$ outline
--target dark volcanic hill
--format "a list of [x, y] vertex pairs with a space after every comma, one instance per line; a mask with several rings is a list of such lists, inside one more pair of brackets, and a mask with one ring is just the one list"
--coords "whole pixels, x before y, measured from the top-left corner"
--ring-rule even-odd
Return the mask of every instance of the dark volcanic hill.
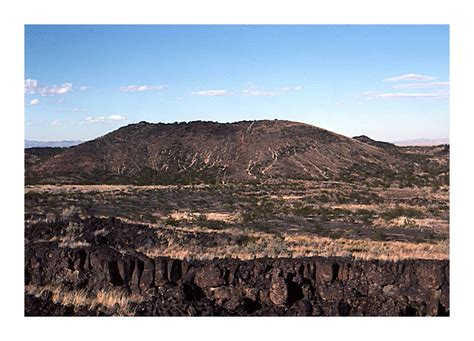
[[377, 147], [382, 148], [389, 150], [395, 151], [398, 149], [397, 146], [391, 143], [380, 141], [374, 140], [365, 135], [359, 135], [361, 136], [356, 136], [352, 138], [354, 139], [364, 143]]
[[396, 168], [399, 162], [392, 153], [388, 153], [382, 148], [350, 138], [307, 124], [277, 120], [245, 121], [233, 123], [196, 122], [165, 124], [153, 124], [142, 122], [126, 126], [97, 139], [64, 150], [40, 163], [36, 163], [26, 169], [26, 183], [122, 183], [153, 184], [237, 181], [271, 179], [337, 179], [341, 174], [363, 169], [365, 175], [372, 172]]

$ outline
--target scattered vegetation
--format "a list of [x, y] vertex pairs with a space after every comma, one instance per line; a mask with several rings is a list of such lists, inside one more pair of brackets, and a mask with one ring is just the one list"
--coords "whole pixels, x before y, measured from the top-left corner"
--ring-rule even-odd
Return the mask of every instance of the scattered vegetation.
[[83, 307], [92, 310], [103, 308], [110, 310], [114, 310], [116, 315], [121, 316], [132, 316], [135, 314], [131, 303], [138, 303], [144, 300], [143, 296], [136, 294], [129, 294], [119, 290], [101, 290], [97, 292], [85, 290], [86, 289], [74, 290], [66, 290], [62, 287], [50, 285], [40, 287], [31, 285], [24, 286], [26, 293], [39, 297], [46, 295], [51, 295], [52, 302], [66, 306], [71, 305], [75, 307]]
[[390, 220], [395, 219], [399, 217], [415, 218], [419, 218], [423, 216], [423, 212], [421, 210], [411, 207], [406, 207], [396, 206], [396, 207], [388, 210], [382, 213], [381, 212], [381, 217], [386, 220]]
[[[165, 254], [177, 257], [236, 257], [251, 258], [261, 256], [278, 256], [282, 257], [335, 254], [362, 257], [363, 253], [382, 256], [375, 248], [380, 243], [406, 243], [401, 245], [417, 245], [424, 250], [427, 245], [437, 245], [448, 238], [449, 210], [449, 193], [442, 188], [434, 190], [430, 187], [406, 188], [371, 186], [362, 181], [351, 184], [344, 182], [332, 182], [291, 181], [265, 183], [249, 182], [236, 184], [202, 185], [139, 186], [127, 185], [69, 185], [55, 186], [49, 185], [27, 186], [25, 190], [25, 219], [27, 224], [60, 222], [65, 225], [59, 241], [63, 246], [80, 247], [85, 245], [81, 223], [81, 218], [94, 216], [99, 217], [119, 217], [125, 221], [148, 224], [162, 239], [165, 235], [167, 242], [159, 245], [147, 244], [139, 249], [151, 255]], [[316, 242], [303, 244], [298, 247], [287, 241], [301, 234], [322, 241], [333, 240], [332, 246], [324, 247]], [[442, 250], [437, 248], [434, 257], [441, 257]], [[358, 243], [349, 247], [348, 239]], [[406, 255], [412, 257], [416, 249]]]

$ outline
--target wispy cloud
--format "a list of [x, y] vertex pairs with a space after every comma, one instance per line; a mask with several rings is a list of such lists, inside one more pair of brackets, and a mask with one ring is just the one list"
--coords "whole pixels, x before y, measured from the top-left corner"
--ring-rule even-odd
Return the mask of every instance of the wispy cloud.
[[26, 120], [25, 123], [25, 125], [30, 126], [34, 126], [42, 124], [42, 122], [40, 121], [36, 121]]
[[113, 114], [115, 115], [103, 116], [98, 116], [94, 117], [90, 116], [85, 118], [83, 123], [88, 124], [98, 123], [111, 122], [122, 121], [126, 119], [125, 117], [117, 114]]
[[125, 117], [124, 117], [120, 115], [114, 114], [116, 115], [110, 115], [107, 117], [109, 120], [116, 121], [120, 121], [125, 120]]
[[90, 116], [91, 117], [86, 117], [85, 119], [85, 123], [93, 123], [104, 122], [106, 118], [105, 116], [92, 117]]
[[247, 89], [242, 91], [242, 93], [245, 95], [258, 96], [275, 96], [277, 95], [281, 93], [277, 91], [270, 91], [256, 90], [252, 90]]
[[292, 87], [288, 86], [284, 86], [286, 87], [282, 87], [278, 90], [280, 90], [280, 92], [299, 91], [303, 88], [300, 86], [294, 86]]
[[37, 94], [43, 96], [52, 96], [64, 94], [72, 91], [73, 87], [72, 83], [65, 83], [61, 85], [57, 86], [56, 85], [52, 86], [40, 86], [37, 80], [31, 79], [26, 79], [24, 83], [24, 88], [25, 94]]
[[281, 87], [276, 90], [273, 91], [261, 90], [256, 87], [251, 83], [250, 84], [249, 88], [242, 91], [243, 95], [258, 96], [275, 96], [280, 95], [284, 93], [291, 92], [299, 91], [303, 88], [300, 86], [287, 86]]
[[56, 86], [40, 88], [39, 91], [38, 91], [40, 95], [45, 96], [51, 96], [63, 94], [67, 93], [72, 91], [72, 83], [64, 83], [64, 84], [60, 86]]
[[33, 99], [30, 101], [30, 105], [33, 106], [39, 104], [40, 101], [37, 99]]
[[235, 93], [231, 91], [223, 89], [202, 90], [200, 91], [192, 92], [192, 95], [207, 96], [228, 96], [238, 94], [240, 93], [244, 95], [251, 96], [268, 96], [270, 97], [280, 95], [289, 92], [299, 91], [303, 88], [300, 86], [287, 86], [281, 87], [275, 90], [263, 90], [256, 87], [253, 83], [249, 83], [247, 88], [239, 92]]
[[404, 99], [402, 98], [408, 99], [413, 98], [411, 99], [420, 98], [434, 98], [438, 99], [447, 98], [449, 95], [448, 91], [429, 93], [386, 93], [375, 91], [368, 91], [361, 94], [370, 99], [378, 98], [381, 99]]
[[167, 89], [167, 85], [158, 85], [154, 86], [144, 85], [129, 85], [127, 86], [123, 86], [119, 88], [120, 93], [121, 92], [133, 92], [152, 91], [159, 91]]
[[200, 91], [192, 92], [192, 95], [207, 96], [224, 96], [233, 95], [234, 93], [230, 91], [223, 89], [214, 89], [212, 90], [204, 90]]
[[36, 90], [38, 86], [37, 80], [31, 79], [26, 79], [24, 82], [24, 88], [25, 94], [32, 94], [36, 93]]
[[90, 87], [86, 86], [80, 86], [80, 91], [84, 91], [88, 89]]
[[390, 82], [407, 81], [426, 81], [433, 80], [436, 78], [435, 77], [417, 74], [409, 73], [411, 74], [406, 74], [394, 77], [387, 78], [382, 81], [386, 82]]
[[430, 82], [426, 83], [421, 83], [401, 84], [393, 86], [393, 88], [398, 89], [425, 89], [432, 88], [447, 87], [449, 86], [449, 82]]
[[50, 124], [56, 126], [60, 126], [65, 124], [65, 122], [60, 120], [54, 120], [50, 122]]

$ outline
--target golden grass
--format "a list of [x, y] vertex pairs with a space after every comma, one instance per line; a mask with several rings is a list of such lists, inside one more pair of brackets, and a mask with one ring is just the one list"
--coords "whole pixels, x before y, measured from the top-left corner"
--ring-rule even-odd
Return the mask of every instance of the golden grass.
[[117, 314], [121, 316], [133, 316], [134, 312], [130, 305], [132, 303], [143, 302], [143, 296], [136, 294], [127, 294], [118, 290], [101, 290], [96, 293], [82, 289], [77, 290], [65, 291], [61, 286], [48, 285], [40, 287], [31, 285], [27, 285], [25, 288], [25, 292], [39, 297], [46, 291], [50, 291], [52, 294], [52, 301], [57, 304], [66, 305], [72, 305], [75, 307], [85, 307], [92, 310], [102, 307], [109, 309], [114, 309], [118, 306]]
[[59, 243], [58, 244], [59, 247], [77, 248], [88, 247], [90, 244], [88, 242], [79, 240], [64, 240]]
[[205, 184], [193, 185], [148, 185], [144, 186], [130, 185], [72, 185], [63, 184], [65, 185], [29, 185], [25, 186], [25, 194], [30, 192], [47, 193], [65, 193], [76, 192], [80, 193], [95, 192], [113, 192], [117, 191], [124, 192], [136, 191], [153, 190], [175, 189], [180, 188], [206, 188], [211, 186]]
[[362, 259], [366, 260], [371, 259], [389, 260], [394, 261], [406, 259], [449, 259], [449, 246], [447, 241], [443, 241], [436, 244], [424, 243], [413, 243], [394, 241], [376, 241], [363, 239], [359, 240], [342, 238], [336, 239], [321, 237], [294, 235], [292, 236], [285, 236], [285, 241], [294, 255], [299, 256], [308, 255], [331, 256], [351, 256], [357, 259]]
[[365, 239], [360, 240], [341, 238], [337, 239], [312, 235], [283, 234], [277, 235], [266, 233], [243, 231], [234, 229], [223, 231], [212, 231], [212, 233], [229, 233], [237, 239], [243, 239], [244, 243], [232, 243], [208, 247], [204, 247], [197, 242], [190, 241], [184, 245], [180, 243], [174, 238], [170, 238], [167, 246], [143, 247], [137, 250], [151, 257], [164, 256], [181, 259], [189, 258], [196, 259], [231, 258], [235, 258], [244, 260], [267, 257], [277, 258], [286, 257], [306, 257], [319, 256], [328, 257], [332, 256], [349, 257], [366, 260], [373, 259], [390, 260], [394, 261], [406, 259], [449, 259], [449, 242], [445, 240], [434, 244], [430, 243], [417, 243], [386, 241], [377, 241]]
[[224, 221], [228, 223], [237, 222], [240, 218], [240, 214], [230, 213], [219, 212], [197, 213], [186, 211], [180, 211], [176, 212], [170, 213], [170, 217], [176, 220], [194, 221], [193, 219], [203, 216], [208, 220]]
[[[434, 243], [418, 243], [387, 241], [377, 241], [366, 239], [329, 238], [311, 234], [300, 234], [286, 233], [276, 234], [247, 230], [237, 226], [219, 230], [198, 226], [166, 226], [128, 219], [120, 218], [123, 222], [146, 224], [159, 234], [166, 230], [171, 231], [167, 246], [159, 246], [145, 247], [138, 250], [150, 256], [168, 256], [182, 259], [188, 257], [197, 259], [230, 258], [250, 259], [264, 257], [341, 256], [349, 256], [360, 259], [449, 259], [449, 241], [441, 241]], [[403, 199], [419, 197], [444, 201], [449, 201], [449, 192], [439, 190], [433, 191], [430, 187], [424, 188], [404, 188], [372, 189], [381, 197], [386, 199], [379, 204], [364, 205], [360, 204], [324, 204], [319, 207], [348, 209], [354, 212], [361, 209], [372, 210], [377, 213], [396, 207], [412, 207], [426, 213], [427, 207], [392, 202], [393, 198]], [[25, 187], [25, 192], [52, 193], [67, 192], [109, 192], [114, 195], [118, 192], [138, 192], [148, 190], [161, 190], [179, 187], [177, 186], [89, 185], [35, 185]], [[373, 227], [400, 227], [414, 229], [429, 229], [435, 232], [449, 232], [449, 222], [440, 218], [412, 218], [400, 217], [388, 222], [380, 218], [373, 220]], [[227, 234], [244, 241], [209, 247], [203, 247], [196, 239], [184, 244], [180, 240], [180, 234], [197, 233], [208, 233], [210, 237], [220, 233]], [[304, 185], [306, 196], [323, 192], [343, 192], [356, 187], [366, 187], [342, 182], [326, 181], [328, 182], [295, 182], [295, 184]], [[202, 212], [208, 220], [220, 220], [239, 225], [239, 214], [231, 212]], [[291, 190], [286, 190], [282, 195], [269, 197], [287, 201], [300, 201], [304, 198], [299, 193], [293, 194]], [[192, 223], [196, 215], [187, 211], [180, 211], [171, 214], [172, 218]], [[86, 246], [79, 241], [69, 240], [61, 240], [62, 246], [75, 247]], [[211, 185], [196, 185], [195, 188], [207, 188]], [[241, 195], [254, 195], [258, 192], [247, 192]], [[187, 189], [193, 186], [179, 186]]]
[[412, 218], [404, 216], [401, 216], [387, 221], [381, 218], [378, 218], [373, 221], [373, 227], [395, 227], [413, 229], [423, 229], [441, 233], [449, 233], [449, 222], [445, 220], [438, 218]]
[[[287, 233], [275, 234], [234, 227], [221, 230], [216, 230], [194, 226], [180, 227], [170, 227], [157, 224], [146, 224], [155, 230], [158, 235], [163, 230], [173, 231], [172, 235], [168, 236], [168, 246], [161, 246], [143, 247], [136, 250], [150, 257], [165, 256], [180, 259], [190, 258], [195, 259], [231, 258], [246, 260], [267, 257], [306, 257], [319, 256], [328, 257], [332, 256], [349, 257], [366, 260], [371, 259], [391, 260], [395, 261], [406, 259], [449, 259], [449, 240], [443, 240], [436, 243], [415, 243], [396, 241], [378, 241], [367, 239], [330, 238], [307, 233], [303, 234]], [[197, 241], [192, 240], [185, 244], [179, 242], [179, 234], [197, 233], [195, 232], [211, 234], [230, 234], [235, 240], [246, 238], [248, 242], [204, 247]], [[138, 223], [135, 221], [119, 218], [128, 223]]]

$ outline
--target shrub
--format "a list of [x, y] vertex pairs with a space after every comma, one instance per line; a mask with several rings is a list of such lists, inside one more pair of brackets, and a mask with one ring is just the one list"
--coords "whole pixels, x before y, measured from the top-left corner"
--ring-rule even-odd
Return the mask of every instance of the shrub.
[[68, 224], [68, 225], [65, 230], [67, 235], [74, 236], [79, 234], [82, 233], [83, 229], [83, 225], [81, 224], [70, 221]]
[[216, 230], [225, 228], [228, 224], [224, 221], [218, 220], [208, 220], [205, 214], [198, 214], [193, 217], [193, 222], [197, 225], [202, 227], [206, 227], [212, 229], [216, 229]]
[[61, 217], [63, 221], [68, 221], [69, 219], [78, 217], [81, 212], [81, 210], [79, 207], [71, 206], [70, 207], [64, 208], [62, 211]]
[[419, 210], [415, 208], [410, 207], [406, 208], [398, 206], [385, 212], [381, 214], [382, 218], [387, 221], [403, 216], [410, 218], [418, 218], [422, 216], [422, 212]]
[[164, 223], [167, 225], [175, 226], [178, 226], [180, 221], [170, 216], [168, 217], [164, 220]]

